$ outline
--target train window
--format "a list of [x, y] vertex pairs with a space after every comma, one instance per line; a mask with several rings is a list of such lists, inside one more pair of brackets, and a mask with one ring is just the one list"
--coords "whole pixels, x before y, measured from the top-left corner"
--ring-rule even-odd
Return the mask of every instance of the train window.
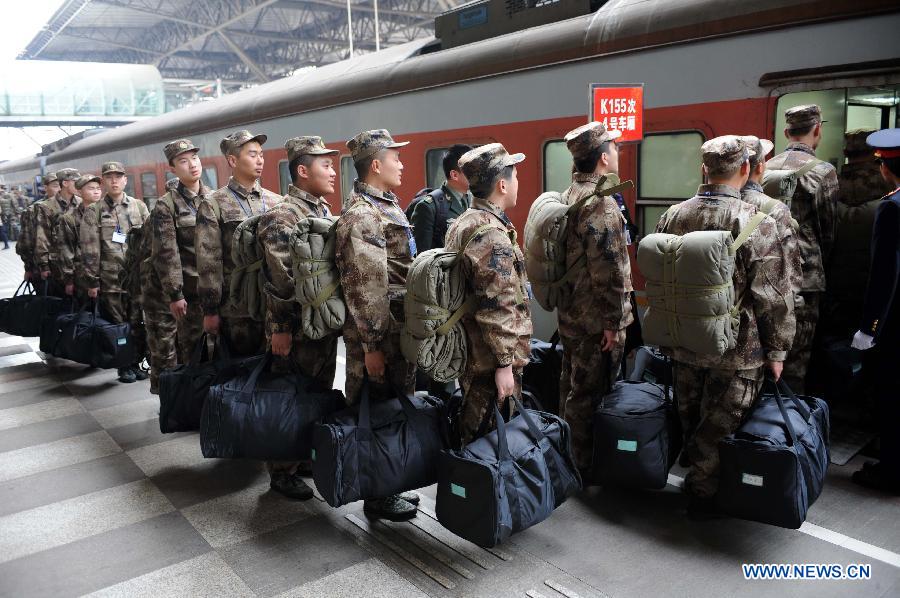
[[694, 195], [701, 182], [699, 149], [704, 141], [703, 135], [695, 131], [684, 132], [651, 134], [646, 135], [640, 146], [639, 161], [639, 177], [637, 206], [639, 231], [642, 236], [654, 231], [660, 216], [671, 205]]
[[279, 181], [281, 194], [285, 196], [288, 192], [288, 188], [292, 182], [288, 160], [281, 160], [278, 164]]
[[217, 171], [214, 166], [210, 166], [203, 169], [201, 178], [204, 185], [214, 190], [219, 188], [218, 181]]
[[824, 120], [828, 121], [822, 129], [822, 139], [816, 150], [818, 158], [828, 161], [839, 169], [845, 161], [843, 154], [843, 134], [848, 131], [863, 129], [875, 130], [898, 126], [898, 106], [900, 106], [900, 85], [833, 89], [785, 94], [779, 98], [776, 110], [776, 122], [774, 134], [776, 141], [776, 149], [781, 150], [787, 143], [783, 133], [785, 126], [784, 111], [792, 106], [814, 103], [820, 106]]
[[356, 178], [356, 173], [352, 158], [349, 156], [342, 156], [340, 162], [341, 190], [343, 204], [345, 206], [353, 187], [353, 182]]
[[426, 169], [426, 178], [425, 185], [429, 188], [435, 189], [441, 186], [445, 179], [445, 175], [443, 171], [443, 160], [448, 148], [437, 148], [428, 150], [425, 157]]
[[124, 191], [127, 196], [135, 197], [135, 193], [134, 188], [133, 181], [131, 176], [127, 176], [125, 189]]
[[144, 200], [154, 197], [158, 197], [156, 173], [149, 172], [140, 174], [141, 181], [142, 195]]
[[562, 192], [572, 183], [573, 162], [571, 154], [563, 140], [548, 141], [544, 146], [543, 167], [543, 190]]

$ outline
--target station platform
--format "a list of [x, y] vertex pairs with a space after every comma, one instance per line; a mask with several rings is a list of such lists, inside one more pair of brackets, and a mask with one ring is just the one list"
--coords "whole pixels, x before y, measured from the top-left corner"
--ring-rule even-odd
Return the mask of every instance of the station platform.
[[[203, 459], [196, 433], [162, 435], [157, 425], [158, 399], [149, 394], [148, 383], [120, 384], [113, 370], [94, 370], [42, 355], [36, 338], [0, 336], [0, 597], [66, 596], [355, 597], [364, 598], [485, 597], [569, 598], [671, 596], [900, 597], [900, 499], [861, 489], [850, 482], [850, 474], [861, 465], [862, 457], [830, 468], [826, 487], [800, 531], [729, 519], [694, 523], [685, 517], [686, 500], [679, 487], [683, 471], [675, 470], [665, 491], [629, 492], [590, 488], [563, 504], [550, 519], [516, 536], [497, 549], [485, 550], [456, 537], [441, 527], [434, 517], [434, 488], [421, 489], [422, 501], [417, 517], [404, 524], [367, 520], [360, 502], [333, 510], [318, 497], [306, 502], [292, 501], [270, 491], [265, 467], [260, 462]], [[870, 580], [754, 581], [744, 579], [742, 563], [871, 564]], [[21, 279], [21, 263], [13, 250], [0, 252], [0, 297], [11, 296]], [[335, 384], [343, 385], [343, 361]]]

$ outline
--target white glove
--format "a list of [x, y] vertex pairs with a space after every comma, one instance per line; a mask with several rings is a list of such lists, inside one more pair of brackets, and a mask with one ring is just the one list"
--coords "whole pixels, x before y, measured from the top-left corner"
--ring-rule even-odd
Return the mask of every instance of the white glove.
[[854, 336], [851, 343], [851, 347], [863, 351], [870, 349], [874, 346], [874, 337], [864, 333], [861, 331], [857, 331]]

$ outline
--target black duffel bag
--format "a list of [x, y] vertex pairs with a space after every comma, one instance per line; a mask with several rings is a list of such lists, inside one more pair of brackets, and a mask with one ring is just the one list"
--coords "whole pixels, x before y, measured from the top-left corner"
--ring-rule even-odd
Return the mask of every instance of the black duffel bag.
[[594, 402], [593, 413], [593, 450], [592, 477], [594, 482], [607, 486], [658, 489], [666, 487], [669, 469], [676, 461], [682, 446], [682, 434], [679, 416], [669, 388], [647, 382], [617, 381], [607, 395]]
[[45, 317], [52, 317], [59, 313], [70, 310], [72, 305], [71, 300], [48, 295], [49, 282], [45, 280], [43, 284], [43, 292], [37, 295], [31, 282], [23, 281], [12, 298], [0, 300], [0, 330], [11, 335], [26, 337], [38, 337], [42, 331], [42, 322]]
[[410, 397], [391, 389], [394, 398], [378, 401], [370, 400], [370, 382], [365, 379], [359, 403], [325, 418], [324, 423], [316, 425], [313, 434], [313, 478], [317, 488], [328, 504], [335, 507], [363, 499], [381, 498], [432, 484], [437, 480], [437, 457], [447, 444], [444, 425], [445, 411], [443, 402], [436, 398], [420, 394]]
[[131, 336], [131, 327], [129, 323], [113, 324], [102, 318], [98, 313], [98, 301], [94, 300], [92, 310], [88, 311], [86, 305], [78, 311], [61, 315], [56, 318], [57, 336], [55, 345], [51, 353], [57, 357], [103, 369], [128, 367], [135, 362], [134, 342]]
[[823, 487], [829, 460], [829, 408], [822, 399], [794, 395], [784, 382], [774, 384], [767, 382], [761, 397], [739, 429], [719, 443], [720, 466], [719, 485], [716, 500], [719, 509], [732, 516], [792, 529], [799, 528], [805, 520], [808, 509], [818, 497]]
[[522, 388], [532, 393], [540, 402], [544, 411], [556, 414], [560, 414], [560, 381], [563, 357], [563, 349], [559, 341], [559, 333], [555, 332], [548, 343], [538, 339], [532, 338], [530, 342], [530, 357], [529, 362], [524, 368], [523, 373]]
[[211, 387], [201, 413], [200, 440], [203, 457], [211, 458], [239, 458], [292, 461], [310, 459], [313, 424], [345, 404], [341, 391], [321, 388], [317, 383], [294, 367], [290, 373], [282, 374], [269, 371], [273, 355], [267, 352], [264, 357], [247, 359], [233, 378]]
[[45, 304], [47, 308], [41, 320], [40, 329], [39, 349], [46, 354], [53, 355], [56, 348], [59, 337], [61, 324], [68, 320], [59, 321], [61, 316], [74, 314], [75, 306], [71, 299], [65, 300], [59, 300], [59, 303], [48, 302]]
[[202, 334], [187, 364], [181, 364], [173, 368], [161, 372], [159, 379], [159, 395], [160, 403], [159, 424], [161, 433], [169, 433], [199, 430], [203, 406], [208, 396], [211, 386], [219, 384], [236, 375], [243, 360], [231, 358], [226, 345], [221, 336], [216, 336], [214, 357], [208, 355], [207, 334]]
[[456, 535], [484, 547], [492, 547], [508, 539], [510, 535], [543, 521], [570, 496], [582, 489], [581, 480], [572, 454], [570, 429], [566, 422], [553, 414], [526, 409], [517, 401], [518, 413], [505, 423], [495, 402], [494, 407], [497, 428], [459, 450], [443, 450], [439, 458], [436, 514], [439, 522]]

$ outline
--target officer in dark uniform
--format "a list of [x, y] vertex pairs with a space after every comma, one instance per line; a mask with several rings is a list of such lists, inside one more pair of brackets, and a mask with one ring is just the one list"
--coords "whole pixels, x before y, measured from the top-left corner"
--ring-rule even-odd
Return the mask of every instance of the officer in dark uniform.
[[881, 460], [877, 463], [867, 463], [851, 477], [857, 484], [900, 495], [900, 434], [896, 433], [900, 420], [900, 378], [896, 374], [900, 343], [900, 127], [876, 132], [867, 137], [867, 143], [875, 149], [882, 176], [895, 190], [882, 198], [877, 209], [873, 230], [870, 276], [866, 291], [860, 330], [853, 336], [852, 347], [868, 352], [866, 363], [873, 373], [881, 430]]

